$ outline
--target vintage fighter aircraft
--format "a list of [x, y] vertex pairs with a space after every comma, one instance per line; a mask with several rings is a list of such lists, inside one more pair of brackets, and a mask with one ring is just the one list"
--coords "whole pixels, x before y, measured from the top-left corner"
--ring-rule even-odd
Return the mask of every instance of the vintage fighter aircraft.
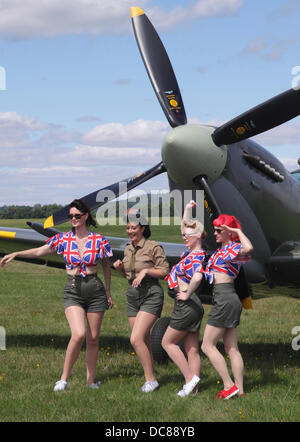
[[[251, 261], [245, 265], [242, 276], [244, 284], [266, 282], [271, 286], [277, 285], [300, 286], [300, 171], [288, 172], [281, 162], [269, 152], [249, 138], [284, 123], [300, 114], [300, 89], [296, 88], [284, 92], [246, 112], [217, 128], [203, 125], [189, 125], [177, 81], [167, 54], [161, 41], [150, 21], [140, 8], [135, 7], [131, 9], [132, 24], [140, 52], [157, 98], [172, 128], [165, 138], [162, 147], [162, 161], [150, 169], [136, 176], [123, 180], [127, 185], [128, 191], [159, 174], [167, 173], [171, 190], [202, 189], [205, 193], [205, 228], [208, 233], [206, 248], [213, 251], [216, 247], [211, 220], [220, 213], [234, 214], [242, 223], [243, 229], [254, 245]], [[16, 229], [0, 227], [0, 256], [12, 251], [42, 244], [45, 239], [58, 231], [54, 227], [66, 221], [69, 207], [68, 205], [45, 220], [44, 226], [29, 222], [31, 229]], [[176, 261], [184, 249], [184, 245], [162, 243], [171, 264]], [[74, 194], [74, 198], [82, 197], [93, 210], [105, 203], [97, 198], [99, 190], [85, 196]], [[116, 257], [122, 256], [127, 239], [108, 237]], [[39, 262], [64, 267], [59, 257], [52, 256]], [[117, 198], [120, 194], [120, 187], [118, 182], [100, 190], [111, 190]]]

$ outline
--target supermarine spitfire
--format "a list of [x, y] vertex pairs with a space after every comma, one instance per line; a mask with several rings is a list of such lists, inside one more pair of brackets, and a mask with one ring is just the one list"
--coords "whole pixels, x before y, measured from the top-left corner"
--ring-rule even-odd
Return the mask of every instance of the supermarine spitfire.
[[[187, 119], [179, 87], [168, 56], [160, 39], [153, 26], [141, 8], [131, 8], [132, 24], [139, 49], [148, 74], [158, 100], [172, 129], [167, 135], [162, 146], [162, 161], [150, 169], [136, 176], [123, 180], [127, 185], [128, 191], [162, 173], [167, 173], [171, 190], [200, 189], [204, 191], [205, 215], [205, 228], [208, 234], [207, 249], [214, 250], [216, 246], [213, 234], [212, 221], [219, 213], [233, 214], [240, 220], [246, 235], [250, 238], [254, 248], [251, 261], [244, 266], [243, 278], [245, 283], [267, 282], [270, 286], [279, 285], [300, 286], [300, 170], [290, 173], [277, 158], [249, 138], [273, 128], [299, 115], [300, 111], [300, 88], [290, 89], [259, 105], [217, 128], [211, 126], [187, 124]], [[31, 223], [32, 229], [11, 229], [0, 226], [0, 251], [2, 255], [11, 251], [39, 244], [58, 231], [54, 227], [66, 221], [69, 208], [67, 205], [46, 220], [44, 226]], [[116, 198], [120, 193], [118, 182], [85, 196], [74, 194], [74, 198], [84, 198], [90, 208], [95, 209], [105, 203], [97, 201], [98, 191], [107, 189], [112, 191]], [[176, 244], [162, 243], [166, 253], [172, 263], [178, 258], [184, 247]], [[121, 256], [128, 239], [108, 237], [116, 256]], [[62, 261], [55, 263], [53, 254], [49, 259], [48, 264], [64, 266]]]

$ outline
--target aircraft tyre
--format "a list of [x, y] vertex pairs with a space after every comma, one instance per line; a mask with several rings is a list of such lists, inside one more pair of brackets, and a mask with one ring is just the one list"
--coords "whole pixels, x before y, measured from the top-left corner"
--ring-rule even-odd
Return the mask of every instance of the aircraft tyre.
[[[157, 363], [168, 363], [169, 359], [168, 355], [161, 345], [162, 339], [166, 330], [169, 325], [171, 318], [169, 317], [163, 317], [158, 319], [152, 329], [151, 334], [151, 346], [152, 350], [153, 358]], [[184, 351], [183, 341], [180, 341], [178, 344], [182, 351]]]

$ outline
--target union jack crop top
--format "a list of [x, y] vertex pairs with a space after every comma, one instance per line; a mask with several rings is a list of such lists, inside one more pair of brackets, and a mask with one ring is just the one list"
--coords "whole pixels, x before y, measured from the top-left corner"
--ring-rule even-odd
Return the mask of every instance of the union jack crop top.
[[165, 279], [168, 283], [170, 289], [174, 289], [178, 286], [178, 282], [177, 278], [179, 278], [188, 284], [192, 278], [195, 272], [202, 272], [204, 271], [203, 267], [203, 263], [205, 259], [206, 255], [204, 250], [201, 250], [190, 253], [186, 250], [181, 256], [181, 260], [177, 264], [173, 266], [170, 272]]
[[52, 249], [56, 249], [57, 254], [63, 254], [67, 270], [71, 270], [79, 265], [81, 277], [85, 277], [87, 273], [86, 271], [86, 267], [96, 265], [100, 259], [111, 257], [113, 254], [109, 243], [103, 235], [93, 232], [89, 232], [88, 238], [84, 249], [82, 259], [76, 242], [75, 234], [71, 231], [64, 233], [59, 233], [45, 241]]
[[206, 278], [211, 285], [214, 278], [213, 271], [221, 272], [226, 274], [234, 279], [238, 276], [241, 266], [245, 263], [252, 259], [248, 256], [243, 256], [239, 255], [242, 246], [240, 242], [231, 242], [230, 244], [216, 250], [211, 256], [208, 261], [206, 268], [204, 272]]

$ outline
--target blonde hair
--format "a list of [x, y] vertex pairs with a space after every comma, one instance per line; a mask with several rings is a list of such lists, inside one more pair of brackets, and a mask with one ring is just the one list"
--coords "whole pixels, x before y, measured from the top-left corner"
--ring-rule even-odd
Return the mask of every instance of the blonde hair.
[[199, 234], [201, 235], [204, 240], [206, 236], [206, 232], [204, 231], [204, 227], [202, 223], [201, 223], [197, 220], [188, 220], [190, 221], [183, 220], [182, 223], [182, 228], [184, 227], [188, 228], [193, 229], [195, 234]]

